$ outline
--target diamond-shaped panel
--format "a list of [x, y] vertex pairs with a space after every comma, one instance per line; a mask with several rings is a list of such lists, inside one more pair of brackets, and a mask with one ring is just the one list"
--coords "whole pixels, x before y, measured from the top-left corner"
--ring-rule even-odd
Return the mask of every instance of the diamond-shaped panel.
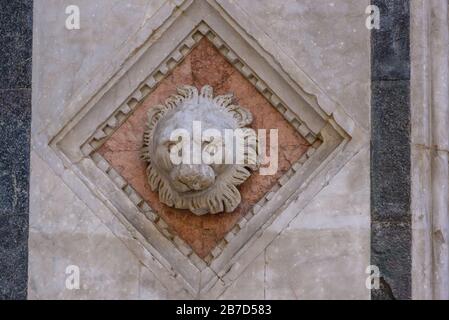
[[[214, 248], [246, 213], [263, 197], [269, 192], [276, 183], [307, 150], [310, 145], [250, 82], [237, 70], [230, 64], [207, 38], [203, 38], [198, 44], [170, 74], [160, 82], [158, 86], [143, 102], [134, 112], [103, 144], [99, 152], [126, 181], [150, 206], [167, 224], [170, 232], [179, 236], [192, 248], [199, 257], [206, 258]], [[252, 125], [253, 129], [277, 129], [279, 136], [279, 164], [277, 173], [272, 176], [262, 176], [256, 172], [243, 184], [239, 187], [242, 197], [242, 202], [234, 212], [214, 215], [197, 216], [186, 210], [173, 209], [159, 202], [157, 193], [151, 191], [146, 179], [145, 169], [147, 165], [140, 158], [143, 134], [146, 124], [146, 114], [149, 108], [157, 104], [163, 103], [169, 95], [175, 93], [176, 85], [189, 84], [199, 88], [207, 84], [211, 85], [214, 89], [216, 94], [224, 94], [233, 91], [237, 103], [247, 108], [253, 113], [254, 121]]]

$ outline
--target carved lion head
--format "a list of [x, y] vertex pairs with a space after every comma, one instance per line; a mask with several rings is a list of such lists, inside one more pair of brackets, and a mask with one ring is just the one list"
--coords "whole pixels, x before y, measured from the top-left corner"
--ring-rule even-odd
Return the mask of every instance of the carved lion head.
[[[240, 136], [247, 142], [255, 136], [254, 131], [246, 127], [252, 123], [252, 114], [244, 108], [232, 103], [233, 98], [232, 94], [213, 96], [213, 89], [209, 86], [202, 87], [200, 92], [193, 86], [183, 86], [177, 89], [178, 94], [167, 99], [164, 105], [156, 105], [149, 110], [147, 128], [144, 135], [143, 158], [148, 162], [147, 173], [148, 181], [152, 190], [158, 192], [160, 201], [166, 205], [180, 209], [187, 209], [197, 215], [202, 215], [208, 213], [231, 212], [238, 206], [241, 201], [240, 191], [235, 187], [243, 183], [257, 166], [255, 162], [248, 158], [249, 154], [256, 155], [256, 145], [252, 143], [245, 143], [245, 159], [243, 163], [236, 161], [235, 155], [231, 156], [231, 163], [225, 160], [227, 147], [225, 139], [226, 131], [239, 131]], [[191, 155], [186, 159], [191, 159], [198, 151], [216, 160], [195, 162], [184, 161], [178, 162], [172, 160], [174, 154], [185, 160], [186, 153]], [[195, 139], [195, 123], [201, 123], [201, 140]], [[184, 138], [173, 139], [173, 133], [182, 129], [185, 134]], [[215, 135], [204, 134], [214, 129]], [[235, 137], [229, 140], [235, 143]]]

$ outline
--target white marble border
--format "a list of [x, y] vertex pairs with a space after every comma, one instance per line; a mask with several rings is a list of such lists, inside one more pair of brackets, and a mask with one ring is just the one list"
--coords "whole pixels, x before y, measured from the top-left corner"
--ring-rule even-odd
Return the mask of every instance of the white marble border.
[[413, 0], [411, 4], [411, 54], [412, 58], [411, 81], [411, 120], [412, 125], [411, 136], [411, 189], [412, 201], [411, 205], [413, 229], [412, 240], [412, 299], [449, 299], [449, 188], [449, 78], [449, 41], [448, 4], [446, 0]]

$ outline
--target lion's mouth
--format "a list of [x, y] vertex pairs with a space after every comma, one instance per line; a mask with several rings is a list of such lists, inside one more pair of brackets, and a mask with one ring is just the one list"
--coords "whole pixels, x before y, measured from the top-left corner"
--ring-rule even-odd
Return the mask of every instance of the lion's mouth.
[[192, 165], [182, 164], [175, 167], [170, 174], [172, 179], [173, 186], [175, 190], [181, 193], [186, 193], [197, 192], [202, 191], [207, 189], [214, 184], [215, 180], [215, 173], [213, 169], [208, 165], [202, 164], [196, 165]]

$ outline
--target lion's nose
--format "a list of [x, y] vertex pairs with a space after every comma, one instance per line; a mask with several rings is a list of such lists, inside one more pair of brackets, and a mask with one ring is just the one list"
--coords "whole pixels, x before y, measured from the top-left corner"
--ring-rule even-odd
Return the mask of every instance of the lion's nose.
[[192, 165], [182, 164], [178, 167], [177, 174], [177, 180], [181, 183], [186, 186], [191, 190], [200, 191], [208, 188], [214, 183], [215, 179], [215, 174], [213, 170], [210, 166], [202, 164], [198, 165]]

